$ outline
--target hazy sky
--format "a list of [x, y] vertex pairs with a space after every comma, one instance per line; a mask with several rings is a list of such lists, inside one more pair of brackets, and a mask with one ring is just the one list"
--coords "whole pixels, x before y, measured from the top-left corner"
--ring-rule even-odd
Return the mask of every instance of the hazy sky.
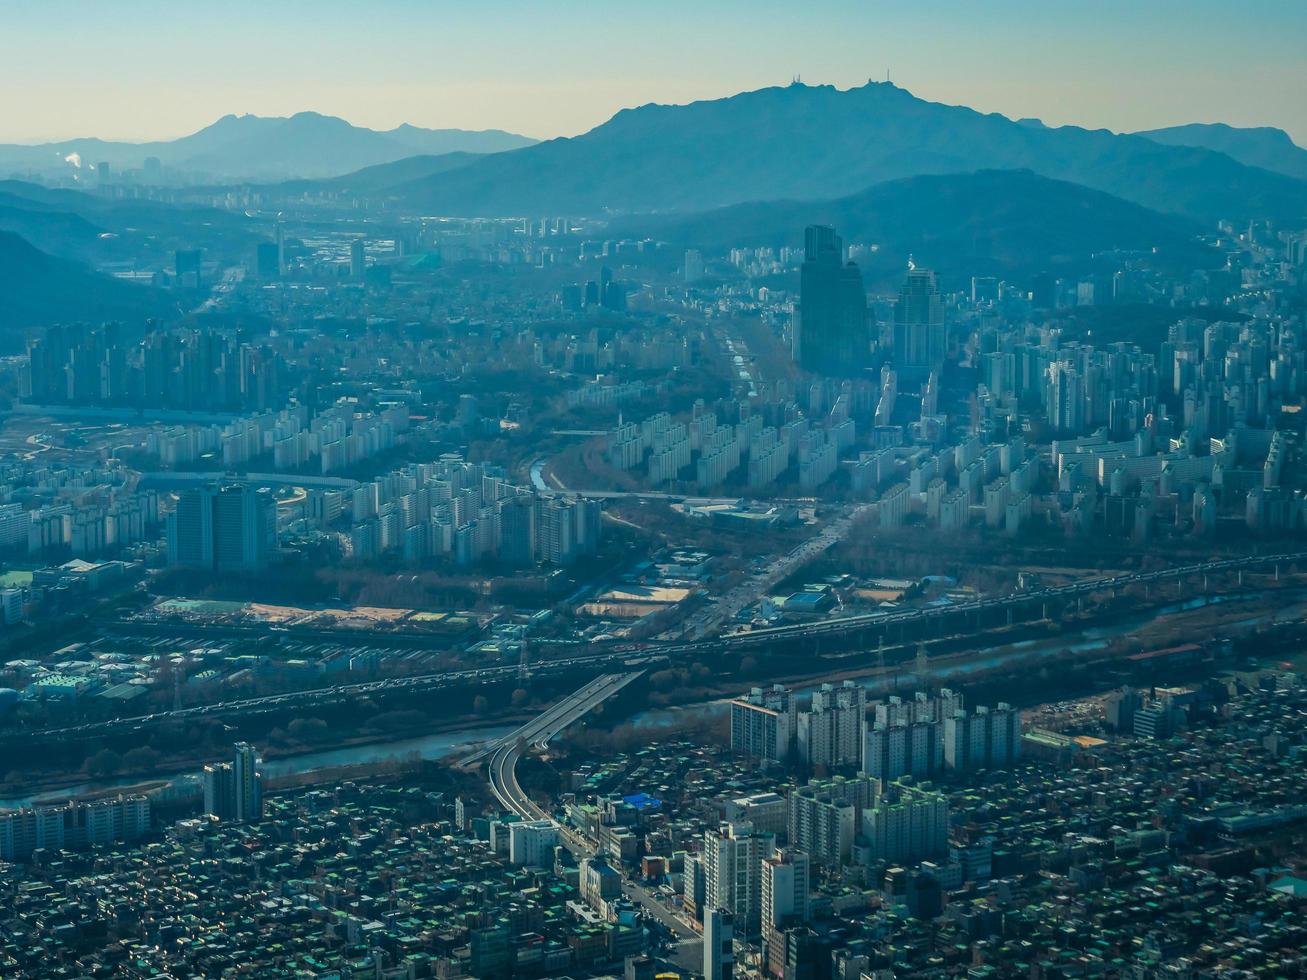
[[963, 2], [848, 0], [603, 0], [219, 0], [201, 4], [182, 0], [0, 0], [0, 140], [28, 142], [82, 136], [131, 139], [174, 138], [232, 111], [281, 116], [309, 108], [379, 129], [406, 122], [429, 127], [500, 128], [540, 137], [577, 134], [623, 107], [651, 102], [688, 102], [801, 78], [845, 87], [886, 76], [924, 98], [1047, 121], [1128, 130], [1197, 121], [1280, 126], [1307, 146], [1307, 0], [974, 0]]

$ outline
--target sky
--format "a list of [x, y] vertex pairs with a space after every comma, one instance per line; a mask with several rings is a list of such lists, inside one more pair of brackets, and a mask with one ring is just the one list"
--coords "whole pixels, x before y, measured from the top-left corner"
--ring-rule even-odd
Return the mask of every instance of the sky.
[[226, 0], [198, 4], [185, 0], [0, 0], [0, 142], [34, 142], [84, 136], [136, 140], [176, 138], [231, 112], [279, 116], [310, 109], [383, 130], [404, 122], [433, 128], [502, 129], [542, 138], [583, 133], [625, 107], [653, 102], [681, 103], [801, 80], [847, 87], [888, 77], [920, 97], [1021, 117], [1123, 131], [1194, 122], [1279, 126], [1307, 147], [1307, 0], [956, 0], [859, 0], [602, 0]]

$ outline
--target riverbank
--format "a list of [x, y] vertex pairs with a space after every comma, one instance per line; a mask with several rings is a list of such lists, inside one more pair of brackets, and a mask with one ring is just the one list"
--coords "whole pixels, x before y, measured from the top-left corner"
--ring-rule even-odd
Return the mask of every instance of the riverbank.
[[[419, 734], [408, 733], [393, 737], [356, 737], [347, 742], [316, 749], [306, 747], [304, 751], [269, 752], [264, 755], [261, 769], [270, 781], [331, 768], [379, 764], [413, 758], [429, 761], [443, 758], [471, 745], [500, 738], [517, 728], [525, 716], [519, 711], [485, 726], [468, 729], [457, 723]], [[5, 787], [0, 796], [0, 809], [63, 802], [72, 799], [88, 799], [128, 792], [140, 792], [143, 785], [155, 791], [189, 778], [196, 779], [205, 764], [226, 759], [212, 757], [211, 753], [196, 753], [181, 759], [173, 759], [165, 772], [138, 773], [74, 782], [78, 774], [64, 774], [16, 789]]]

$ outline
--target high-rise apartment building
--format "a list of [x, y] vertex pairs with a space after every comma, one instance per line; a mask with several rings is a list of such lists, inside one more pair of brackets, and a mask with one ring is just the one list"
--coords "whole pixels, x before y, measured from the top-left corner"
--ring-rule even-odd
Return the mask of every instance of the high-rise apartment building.
[[927, 721], [908, 723], [897, 721], [885, 727], [872, 727], [865, 734], [862, 767], [863, 774], [883, 780], [892, 780], [905, 775], [921, 778], [930, 778], [943, 768], [943, 724], [937, 721]]
[[233, 762], [205, 765], [202, 776], [205, 812], [223, 820], [247, 823], [260, 821], [263, 814], [262, 779], [257, 769], [258, 761], [256, 748], [243, 742], [235, 744]]
[[810, 766], [821, 766], [829, 768], [859, 765], [862, 754], [862, 742], [866, 711], [866, 694], [864, 688], [852, 681], [845, 681], [840, 687], [826, 683], [813, 695], [810, 710], [799, 714], [797, 720], [797, 746], [799, 757]]
[[781, 685], [774, 685], [771, 689], [753, 688], [749, 694], [731, 701], [731, 748], [734, 753], [766, 761], [784, 762], [789, 755], [797, 724], [797, 707], [793, 692]]
[[69, 803], [58, 806], [26, 808], [0, 813], [0, 861], [11, 862], [24, 861], [39, 849], [70, 849], [119, 841], [136, 841], [149, 832], [150, 824], [150, 802], [144, 795], [121, 795], [115, 798]]
[[788, 830], [789, 845], [807, 854], [812, 863], [830, 868], [837, 868], [850, 863], [860, 818], [864, 809], [876, 801], [879, 789], [878, 781], [865, 776], [851, 778], [837, 777], [826, 780], [817, 780], [792, 790], [789, 795]]
[[916, 783], [907, 776], [886, 785], [879, 799], [863, 813], [862, 832], [868, 843], [871, 860], [894, 862], [913, 862], [944, 854], [947, 847], [949, 812], [947, 797], [928, 783]]
[[765, 955], [776, 933], [787, 927], [807, 920], [810, 871], [808, 856], [802, 851], [790, 848], [778, 849], [762, 861], [761, 872], [761, 945]]
[[704, 905], [707, 910], [724, 909], [732, 914], [736, 926], [745, 934], [756, 934], [761, 918], [761, 868], [763, 858], [771, 854], [776, 839], [771, 835], [757, 833], [749, 823], [727, 823], [705, 833], [702, 859], [704, 867], [705, 885]]
[[734, 973], [734, 940], [733, 917], [729, 910], [721, 908], [711, 908], [704, 914], [703, 971], [705, 980], [732, 980]]
[[972, 715], [960, 710], [943, 720], [944, 762], [946, 768], [961, 771], [998, 768], [1014, 764], [1020, 758], [1021, 738], [1020, 711], [1005, 703], [1000, 703], [993, 709], [978, 707]]
[[581, 498], [547, 497], [539, 499], [536, 534], [537, 545], [540, 559], [550, 564], [565, 565], [572, 563], [581, 555], [594, 553], [598, 547], [602, 524], [602, 506], [598, 501]]

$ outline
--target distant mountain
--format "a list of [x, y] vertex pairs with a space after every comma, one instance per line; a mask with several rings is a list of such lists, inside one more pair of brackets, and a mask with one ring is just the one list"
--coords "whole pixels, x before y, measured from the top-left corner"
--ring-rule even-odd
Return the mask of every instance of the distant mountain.
[[397, 161], [370, 166], [341, 176], [314, 180], [297, 180], [282, 182], [272, 187], [289, 194], [335, 192], [366, 196], [388, 196], [396, 192], [397, 188], [419, 180], [458, 169], [482, 158], [484, 154], [454, 152], [435, 155], [428, 154], [406, 157]]
[[212, 259], [242, 258], [262, 236], [257, 222], [241, 213], [128, 198], [122, 199], [63, 188], [50, 188], [24, 181], [0, 180], [0, 230], [12, 231], [39, 248], [56, 256], [93, 264], [130, 261], [138, 268], [158, 269], [170, 267], [175, 249], [203, 247]]
[[1226, 155], [1199, 148], [1166, 146], [1143, 137], [1069, 127], [1048, 128], [956, 106], [927, 102], [888, 82], [846, 90], [797, 84], [680, 106], [650, 105], [623, 111], [581, 137], [553, 140], [483, 159], [451, 172], [421, 179], [399, 189], [415, 207], [433, 214], [476, 215], [598, 214], [608, 211], [698, 211], [747, 201], [784, 199], [825, 200], [851, 194], [874, 183], [918, 175], [970, 172], [979, 168], [1022, 169], [1088, 186], [1157, 210], [1204, 219], [1263, 215], [1294, 220], [1307, 216], [1307, 182], [1241, 164]]
[[172, 141], [129, 143], [86, 138], [38, 145], [0, 145], [0, 174], [15, 173], [47, 177], [72, 175], [106, 161], [111, 172], [142, 169], [146, 157], [156, 157], [168, 170], [218, 180], [279, 180], [294, 177], [311, 178], [330, 177], [420, 154], [493, 153], [532, 145], [532, 139], [498, 130], [472, 131], [454, 129], [428, 130], [406, 124], [385, 132], [354, 126], [340, 118], [304, 111], [291, 117], [225, 116], [200, 131]]
[[681, 246], [719, 254], [732, 246], [801, 246], [806, 224], [832, 224], [846, 241], [878, 246], [871, 258], [858, 260], [871, 278], [900, 275], [909, 257], [946, 275], [1023, 275], [1044, 269], [1080, 272], [1093, 269], [1092, 254], [1115, 249], [1157, 252], [1155, 262], [1183, 269], [1216, 265], [1223, 257], [1193, 240], [1198, 227], [1186, 219], [1163, 215], [1098, 191], [1024, 171], [984, 171], [968, 174], [921, 176], [879, 184], [851, 196], [827, 202], [778, 201], [739, 205], [689, 216], [661, 215], [633, 216], [614, 223], [608, 231], [618, 237], [648, 235]]
[[170, 309], [167, 298], [150, 287], [120, 281], [94, 272], [76, 263], [54, 257], [36, 248], [24, 239], [8, 231], [0, 231], [0, 297], [0, 353], [14, 353], [22, 349], [25, 330], [58, 322], [120, 320], [137, 322], [147, 317], [163, 315]]
[[1177, 146], [1199, 147], [1223, 153], [1244, 164], [1259, 167], [1300, 179], [1307, 179], [1307, 150], [1294, 143], [1287, 133], [1280, 129], [1271, 127], [1239, 128], [1220, 123], [1212, 124], [1200, 124], [1196, 123], [1141, 132], [1135, 134], [1163, 144]]
[[89, 258], [101, 240], [103, 229], [77, 214], [44, 207], [31, 207], [32, 203], [0, 192], [0, 231], [10, 232], [24, 239], [41, 250], [66, 257]]

